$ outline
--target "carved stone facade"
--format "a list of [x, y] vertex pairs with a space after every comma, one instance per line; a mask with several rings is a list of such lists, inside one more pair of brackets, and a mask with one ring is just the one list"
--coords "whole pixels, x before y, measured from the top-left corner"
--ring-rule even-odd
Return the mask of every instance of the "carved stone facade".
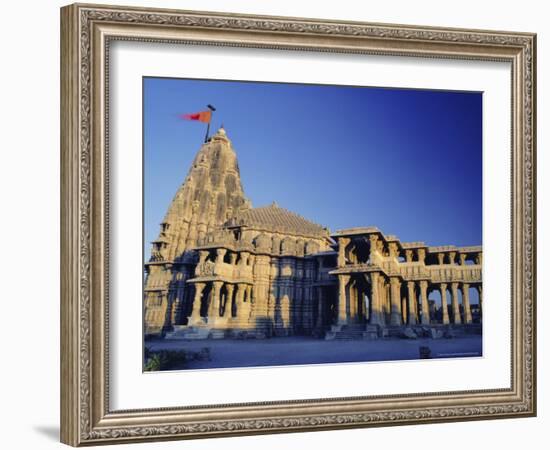
[[[385, 235], [375, 227], [346, 229], [331, 235], [327, 229], [275, 204], [254, 209], [243, 193], [236, 155], [223, 127], [199, 150], [184, 182], [176, 194], [161, 225], [159, 237], [154, 241], [150, 261], [145, 264], [146, 274], [144, 308], [145, 331], [147, 335], [168, 333], [170, 337], [191, 339], [210, 338], [312, 335], [329, 339], [344, 337], [376, 338], [406, 327], [471, 326], [482, 321], [482, 247], [430, 247], [421, 242], [402, 243], [395, 236]], [[480, 305], [470, 306], [470, 288], [478, 291]], [[437, 305], [428, 296], [434, 290], [440, 292], [444, 301]]]

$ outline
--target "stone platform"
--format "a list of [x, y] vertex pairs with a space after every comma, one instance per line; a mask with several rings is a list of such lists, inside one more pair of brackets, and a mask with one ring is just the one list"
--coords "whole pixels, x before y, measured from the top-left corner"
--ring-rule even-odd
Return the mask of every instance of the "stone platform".
[[385, 338], [391, 338], [414, 339], [423, 338], [436, 339], [460, 337], [468, 335], [481, 335], [482, 331], [481, 324], [467, 324], [457, 325], [441, 324], [419, 325], [409, 326], [405, 325], [399, 326], [388, 326], [384, 327], [377, 325], [352, 324], [348, 325], [334, 325], [325, 333], [324, 340], [373, 340]]
[[[378, 325], [364, 324], [350, 324], [346, 325], [333, 325], [328, 331], [319, 333], [319, 338], [329, 341], [334, 340], [374, 340], [391, 338], [412, 339], [449, 339], [459, 337], [481, 335], [482, 331], [481, 324], [451, 325], [438, 324], [406, 326], [389, 326], [383, 327]], [[172, 331], [165, 334], [165, 340], [182, 340], [235, 339], [239, 340], [246, 339], [264, 339], [272, 337], [276, 340], [290, 335], [286, 334], [278, 334], [276, 329], [274, 336], [266, 330], [257, 329], [210, 327], [201, 324], [194, 326], [174, 326]]]
[[264, 339], [268, 337], [266, 333], [260, 330], [254, 329], [224, 328], [211, 328], [205, 325], [191, 326], [187, 326], [174, 326], [173, 330], [165, 334], [164, 340], [182, 340], [186, 341], [199, 340], [214, 340], [235, 339], [239, 340], [246, 339]]

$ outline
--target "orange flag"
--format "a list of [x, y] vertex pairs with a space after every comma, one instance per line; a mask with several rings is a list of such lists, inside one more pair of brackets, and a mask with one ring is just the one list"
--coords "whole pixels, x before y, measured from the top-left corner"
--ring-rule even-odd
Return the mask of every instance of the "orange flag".
[[210, 110], [206, 110], [208, 111], [202, 111], [197, 113], [183, 114], [179, 117], [185, 120], [198, 121], [205, 123], [210, 123], [212, 114]]

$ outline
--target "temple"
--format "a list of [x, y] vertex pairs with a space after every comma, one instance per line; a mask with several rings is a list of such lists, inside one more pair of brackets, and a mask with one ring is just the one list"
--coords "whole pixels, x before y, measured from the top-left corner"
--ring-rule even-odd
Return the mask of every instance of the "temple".
[[[328, 229], [275, 204], [254, 209], [244, 194], [236, 154], [224, 129], [220, 128], [199, 150], [184, 182], [177, 192], [162, 223], [158, 238], [154, 241], [150, 259], [145, 265], [144, 310], [145, 334], [187, 339], [260, 338], [296, 335], [307, 335], [328, 339], [350, 338], [377, 339], [422, 329], [434, 333], [445, 328], [481, 330], [482, 310], [482, 247], [429, 246], [422, 242], [401, 242], [396, 236], [386, 235], [375, 227], [352, 228], [330, 233]], [[442, 301], [437, 302], [429, 298], [433, 290], [439, 291]], [[477, 290], [477, 304], [470, 302], [470, 290]]]

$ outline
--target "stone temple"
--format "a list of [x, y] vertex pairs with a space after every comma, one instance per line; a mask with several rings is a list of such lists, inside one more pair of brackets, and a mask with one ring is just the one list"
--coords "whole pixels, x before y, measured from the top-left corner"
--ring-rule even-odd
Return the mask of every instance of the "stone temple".
[[[158, 238], [154, 241], [150, 260], [145, 264], [144, 313], [145, 335], [186, 339], [217, 338], [260, 338], [297, 335], [306, 335], [329, 339], [349, 338], [372, 339], [394, 336], [404, 332], [438, 334], [450, 329], [481, 332], [482, 300], [482, 250], [480, 246], [465, 247], [447, 246], [431, 247], [422, 242], [401, 242], [396, 236], [386, 235], [375, 227], [352, 228], [330, 233], [328, 229], [276, 204], [254, 208], [244, 194], [236, 154], [224, 129], [220, 128], [199, 150], [183, 183], [175, 195], [162, 223]], [[470, 292], [476, 289], [480, 302], [470, 305]], [[439, 291], [443, 301], [428, 299], [433, 290]]]

